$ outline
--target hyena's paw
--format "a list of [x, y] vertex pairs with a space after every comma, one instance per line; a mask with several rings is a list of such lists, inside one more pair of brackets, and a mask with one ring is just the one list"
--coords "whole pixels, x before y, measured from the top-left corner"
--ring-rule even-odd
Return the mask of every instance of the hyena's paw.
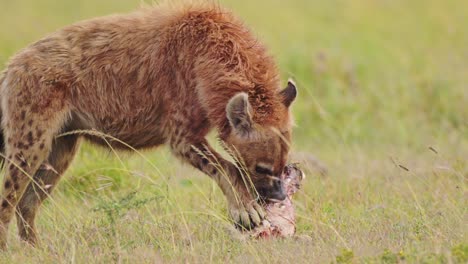
[[262, 206], [254, 201], [250, 201], [245, 203], [241, 204], [240, 203], [230, 202], [229, 207], [229, 211], [232, 218], [236, 224], [238, 228], [250, 230], [260, 225], [265, 217], [265, 212]]

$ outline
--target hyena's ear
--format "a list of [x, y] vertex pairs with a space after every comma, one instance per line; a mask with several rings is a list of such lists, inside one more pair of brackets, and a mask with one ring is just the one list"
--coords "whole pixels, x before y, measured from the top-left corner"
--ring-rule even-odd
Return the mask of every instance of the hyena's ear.
[[233, 129], [242, 135], [246, 135], [251, 131], [253, 122], [251, 114], [252, 110], [251, 106], [248, 99], [248, 95], [242, 92], [237, 94], [230, 99], [226, 107], [226, 111], [227, 117]]
[[287, 87], [283, 90], [280, 93], [283, 102], [286, 107], [289, 107], [295, 99], [297, 95], [297, 92], [296, 85], [292, 79], [290, 79], [289, 78]]

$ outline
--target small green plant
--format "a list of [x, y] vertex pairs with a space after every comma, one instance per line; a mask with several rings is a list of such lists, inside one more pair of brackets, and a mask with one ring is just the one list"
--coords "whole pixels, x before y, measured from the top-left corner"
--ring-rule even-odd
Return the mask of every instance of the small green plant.
[[348, 249], [342, 249], [339, 255], [337, 256], [336, 257], [336, 262], [339, 263], [353, 263], [354, 257], [354, 253], [352, 250]]
[[468, 244], [461, 243], [461, 244], [454, 246], [451, 250], [452, 255], [456, 263], [467, 263], [468, 261]]
[[117, 200], [113, 200], [108, 202], [101, 202], [98, 206], [93, 209], [93, 211], [98, 212], [103, 212], [107, 217], [107, 219], [111, 228], [112, 234], [115, 235], [115, 228], [116, 220], [122, 217], [124, 213], [132, 209], [136, 209], [141, 207], [153, 201], [157, 200], [161, 198], [161, 196], [155, 196], [148, 198], [140, 199], [136, 198], [137, 191], [132, 191], [123, 197]]
[[380, 261], [381, 259], [382, 263], [391, 264], [400, 262], [399, 261], [399, 256], [388, 249], [385, 249], [381, 256], [380, 257]]

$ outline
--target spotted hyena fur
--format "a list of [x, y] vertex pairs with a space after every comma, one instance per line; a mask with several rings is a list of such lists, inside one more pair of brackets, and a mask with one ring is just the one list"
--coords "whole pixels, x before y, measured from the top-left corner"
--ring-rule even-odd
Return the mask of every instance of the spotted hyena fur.
[[[212, 177], [218, 184], [227, 198], [232, 217], [245, 226], [258, 224], [264, 216], [251, 191], [256, 189], [269, 195], [278, 185], [277, 176], [281, 174], [289, 150], [290, 122], [289, 106], [296, 96], [295, 86], [291, 81], [285, 90], [281, 90], [276, 66], [264, 47], [246, 27], [228, 11], [205, 4], [175, 6], [158, 6], [123, 15], [111, 16], [80, 22], [57, 31], [27, 47], [13, 57], [0, 77], [0, 97], [1, 135], [0, 148], [6, 169], [0, 203], [0, 246], [6, 246], [6, 235], [12, 216], [16, 211], [20, 236], [33, 244], [37, 241], [34, 220], [38, 207], [54, 187], [72, 159], [82, 138], [101, 145], [108, 144], [102, 138], [87, 134], [77, 134], [57, 137], [58, 134], [75, 130], [91, 130], [98, 131], [118, 139], [137, 149], [154, 147], [167, 143], [175, 155]], [[204, 138], [211, 129], [217, 129], [220, 139], [239, 153], [256, 188], [247, 187], [237, 166], [224, 159], [211, 148]], [[108, 140], [112, 147], [126, 149], [124, 145], [115, 140]], [[259, 172], [257, 160], [263, 162], [263, 171]], [[213, 163], [215, 159], [223, 169]], [[229, 176], [224, 178], [222, 171]]]

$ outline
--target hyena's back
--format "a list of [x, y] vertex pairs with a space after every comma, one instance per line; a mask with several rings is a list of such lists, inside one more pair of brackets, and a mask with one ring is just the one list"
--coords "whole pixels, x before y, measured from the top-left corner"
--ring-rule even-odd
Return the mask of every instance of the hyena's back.
[[[66, 129], [94, 129], [122, 140], [134, 147], [148, 147], [165, 143], [173, 132], [171, 128], [180, 126], [186, 119], [199, 124], [191, 124], [202, 134], [208, 129], [205, 114], [192, 83], [197, 77], [193, 69], [194, 53], [187, 45], [192, 40], [180, 38], [185, 32], [174, 32], [175, 25], [190, 25], [192, 14], [186, 10], [174, 9], [169, 14], [155, 9], [123, 15], [105, 17], [82, 22], [62, 29], [33, 44], [14, 57], [10, 62], [7, 69], [7, 82], [2, 94], [10, 94], [18, 100], [24, 97], [41, 100], [40, 106], [32, 109], [32, 116], [35, 110], [41, 111], [53, 104], [64, 104], [71, 118], [67, 122]], [[15, 80], [26, 80], [21, 83]]]

